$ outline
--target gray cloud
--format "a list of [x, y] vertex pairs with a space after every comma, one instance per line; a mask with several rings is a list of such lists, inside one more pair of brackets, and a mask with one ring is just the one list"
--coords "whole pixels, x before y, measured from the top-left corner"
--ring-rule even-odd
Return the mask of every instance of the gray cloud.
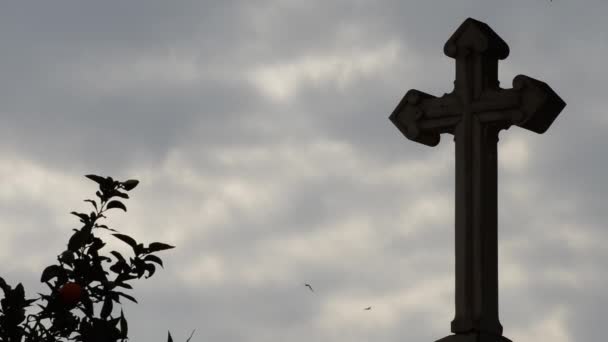
[[[168, 329], [178, 342], [197, 329], [192, 341], [369, 341], [436, 340], [447, 335], [453, 314], [454, 144], [447, 134], [435, 149], [413, 143], [402, 136], [387, 118], [407, 90], [414, 88], [438, 96], [453, 89], [454, 61], [443, 54], [443, 45], [466, 17], [486, 22], [510, 45], [510, 56], [499, 64], [501, 87], [510, 88], [513, 77], [520, 73], [545, 81], [569, 104], [546, 134], [539, 135], [514, 127], [499, 134], [499, 243], [500, 315], [505, 335], [513, 340], [601, 340], [601, 319], [606, 313], [603, 267], [605, 231], [604, 133], [608, 122], [603, 112], [605, 39], [604, 2], [582, 4], [560, 1], [501, 3], [469, 1], [436, 4], [420, 1], [346, 1], [316, 2], [266, 1], [26, 2], [4, 4], [0, 14], [0, 41], [4, 45], [0, 66], [0, 168], [3, 241], [1, 275], [11, 286], [23, 281], [28, 297], [48, 290], [39, 282], [40, 272], [62, 251], [77, 220], [68, 212], [88, 208], [82, 200], [94, 194], [94, 184], [82, 176], [91, 173], [142, 181], [127, 202], [128, 212], [111, 212], [108, 225], [146, 244], [159, 240], [177, 247], [161, 254], [166, 266], [151, 278], [132, 282], [138, 304], [123, 301], [132, 341], [165, 340]], [[102, 233], [111, 249], [130, 255], [124, 243]], [[312, 283], [314, 295], [303, 286]]]

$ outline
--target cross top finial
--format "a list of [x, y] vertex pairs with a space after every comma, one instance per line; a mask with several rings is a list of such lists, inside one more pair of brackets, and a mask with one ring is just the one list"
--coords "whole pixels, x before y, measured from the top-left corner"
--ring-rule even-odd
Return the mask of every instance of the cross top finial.
[[494, 57], [501, 60], [506, 58], [509, 54], [509, 48], [505, 41], [499, 36], [486, 24], [471, 18], [467, 18], [452, 35], [444, 45], [444, 52], [448, 57], [457, 58], [458, 53], [465, 49], [469, 49], [476, 53], [483, 54], [488, 57]]

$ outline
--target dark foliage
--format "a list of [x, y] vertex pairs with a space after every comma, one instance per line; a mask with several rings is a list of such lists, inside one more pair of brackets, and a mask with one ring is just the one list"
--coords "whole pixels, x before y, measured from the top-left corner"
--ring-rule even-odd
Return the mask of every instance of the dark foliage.
[[[116, 198], [129, 199], [128, 194], [120, 190], [128, 191], [133, 190], [140, 181], [132, 179], [122, 182], [106, 177], [90, 174], [85, 176], [98, 184], [99, 188], [96, 194], [100, 202], [89, 199], [83, 201], [91, 203], [95, 210], [88, 214], [75, 212], [70, 213], [78, 217], [83, 226], [70, 237], [66, 250], [57, 257], [59, 264], [46, 267], [42, 272], [41, 279], [52, 290], [50, 295], [39, 294], [39, 299], [26, 299], [24, 288], [20, 282], [13, 290], [0, 276], [0, 284], [5, 296], [0, 302], [0, 342], [55, 342], [67, 340], [78, 342], [123, 342], [128, 340], [128, 325], [122, 310], [119, 317], [112, 317], [111, 313], [116, 302], [121, 305], [120, 296], [137, 303], [136, 299], [120, 290], [133, 288], [126, 282], [135, 278], [139, 279], [147, 273], [146, 279], [151, 277], [156, 271], [156, 265], [163, 267], [162, 259], [152, 253], [175, 247], [159, 242], [150, 243], [147, 247], [128, 236], [97, 222], [101, 218], [107, 218], [102, 214], [110, 209], [119, 209], [127, 211], [126, 205]], [[109, 252], [116, 260], [98, 254], [105, 245], [104, 241], [94, 235], [94, 229], [103, 229], [117, 232], [111, 235], [132, 247], [135, 257], [128, 262], [117, 250]], [[58, 291], [66, 282], [76, 282], [84, 291], [78, 303], [68, 306], [59, 299]], [[36, 304], [43, 310], [34, 315], [28, 315], [26, 323], [25, 308], [39, 300], [46, 301], [46, 305]], [[113, 280], [107, 279], [109, 274], [102, 266], [103, 261], [113, 263], [108, 269], [118, 275]], [[97, 302], [102, 304], [99, 318], [94, 316], [94, 306]], [[86, 315], [81, 319], [71, 312], [77, 308]], [[51, 320], [51, 326], [48, 330], [40, 322], [45, 319]], [[168, 332], [168, 342], [173, 342], [170, 332]]]

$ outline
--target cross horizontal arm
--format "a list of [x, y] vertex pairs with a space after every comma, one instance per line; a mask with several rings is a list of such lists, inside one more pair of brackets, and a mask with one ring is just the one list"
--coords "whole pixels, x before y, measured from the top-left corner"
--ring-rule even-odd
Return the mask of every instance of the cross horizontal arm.
[[442, 97], [438, 98], [420, 91], [413, 89], [408, 91], [390, 116], [388, 117], [408, 139], [430, 146], [434, 146], [438, 144], [441, 133], [452, 133], [456, 125], [461, 119], [462, 106], [458, 98], [451, 94], [446, 94]]

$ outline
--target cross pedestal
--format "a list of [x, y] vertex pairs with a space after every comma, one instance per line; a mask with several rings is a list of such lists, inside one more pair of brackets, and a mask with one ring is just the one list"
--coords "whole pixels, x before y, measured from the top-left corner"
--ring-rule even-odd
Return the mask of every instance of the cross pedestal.
[[522, 75], [514, 77], [512, 90], [499, 88], [498, 73], [498, 61], [507, 58], [510, 48], [488, 25], [468, 17], [446, 43], [443, 49], [446, 55], [456, 60], [456, 74], [453, 91], [438, 98], [414, 89], [407, 92], [389, 118], [408, 139], [433, 147], [439, 143], [441, 133], [451, 133], [454, 137], [456, 153], [455, 207], [455, 316], [451, 324], [452, 334], [436, 342], [506, 342], [510, 340], [502, 336], [503, 329], [498, 316], [497, 184], [497, 144], [499, 131], [514, 125], [542, 134], [547, 130], [566, 104], [548, 85], [538, 80]]

